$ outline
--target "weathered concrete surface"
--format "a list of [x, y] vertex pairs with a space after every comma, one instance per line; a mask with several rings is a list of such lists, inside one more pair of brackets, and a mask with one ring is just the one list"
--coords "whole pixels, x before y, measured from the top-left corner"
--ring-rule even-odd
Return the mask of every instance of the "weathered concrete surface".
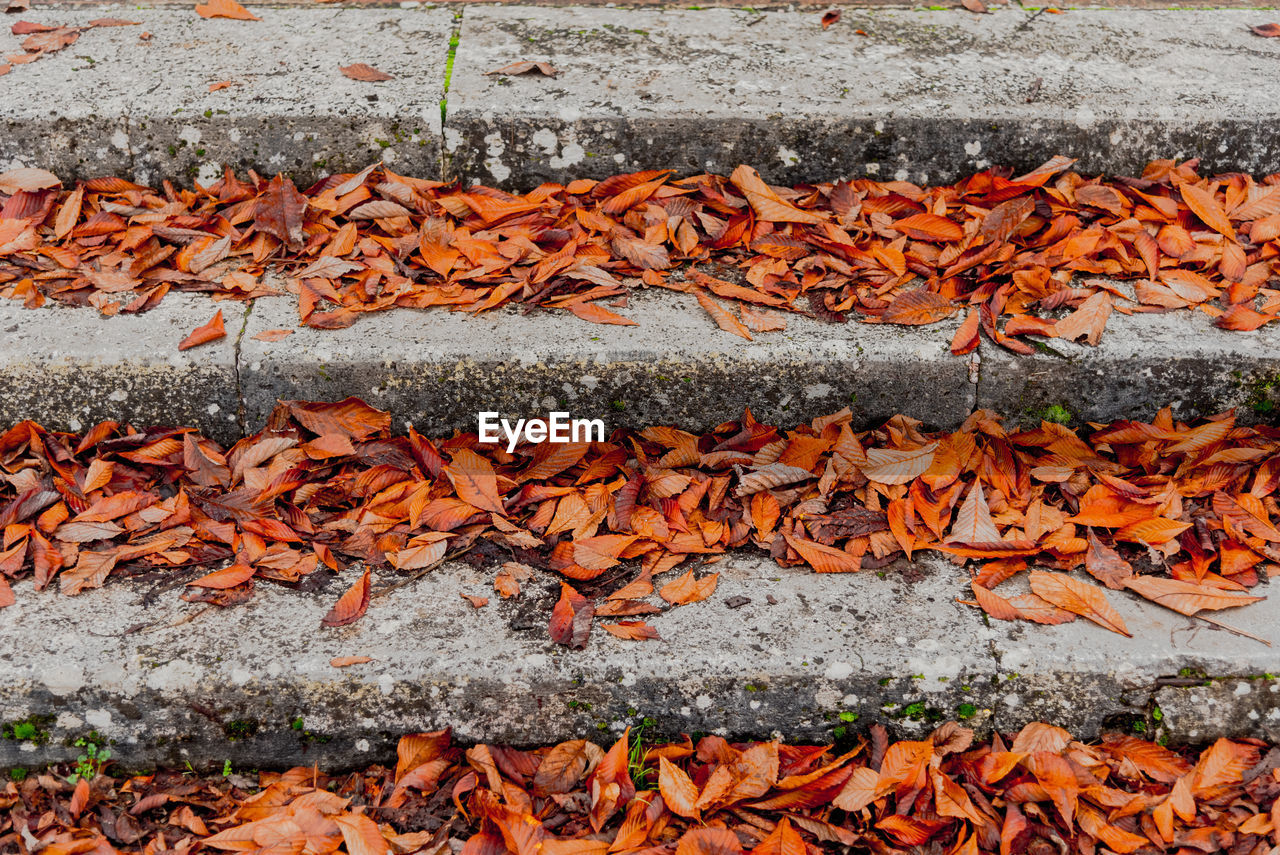
[[[845, 10], [841, 20], [824, 32], [812, 11], [759, 13], [746, 9], [640, 10], [470, 6], [465, 11], [450, 87], [444, 143], [447, 175], [514, 188], [640, 169], [673, 168], [682, 173], [731, 170], [739, 163], [752, 163], [775, 184], [863, 175], [944, 182], [996, 163], [1026, 170], [1059, 153], [1078, 157], [1080, 170], [1138, 174], [1149, 159], [1201, 156], [1207, 169], [1269, 172], [1280, 169], [1279, 104], [1265, 92], [1280, 68], [1280, 42], [1251, 35], [1258, 11], [1071, 10], [1058, 16], [1010, 7], [985, 16], [961, 11]], [[559, 77], [487, 75], [498, 68], [525, 59], [550, 61]]]
[[1050, 339], [1038, 353], [1027, 356], [1012, 353], [984, 340], [981, 346], [977, 404], [1013, 419], [1036, 424], [1050, 406], [1064, 407], [1073, 415], [1075, 423], [1123, 418], [1149, 419], [1161, 407], [1172, 404], [1175, 418], [1192, 419], [1234, 408], [1241, 422], [1274, 421], [1280, 410], [1280, 329], [1264, 327], [1254, 332], [1227, 332], [1213, 326], [1210, 319], [1199, 312], [1179, 310], [1165, 314], [1112, 314], [1098, 347]]
[[[87, 29], [71, 47], [30, 64], [14, 66], [0, 87], [0, 170], [16, 166], [39, 166], [67, 178], [120, 174], [145, 183], [217, 179], [225, 163], [242, 172], [251, 167], [263, 174], [290, 173], [301, 186], [329, 172], [355, 171], [379, 159], [401, 172], [432, 177], [439, 169], [440, 106], [453, 13], [442, 9], [378, 10], [253, 7], [262, 21], [199, 18], [190, 7], [159, 9], [120, 5], [39, 8], [25, 16], [40, 23], [76, 26], [107, 16], [136, 21], [138, 25]], [[338, 67], [364, 62], [396, 77], [378, 84], [344, 78]], [[19, 53], [23, 37], [12, 36], [7, 25], [0, 34], [0, 56]], [[209, 86], [223, 82], [233, 85], [211, 92]]]
[[[235, 348], [237, 334], [243, 327], [247, 306], [237, 302], [214, 302], [203, 296], [173, 293], [147, 314], [104, 317], [97, 311], [53, 305], [29, 310], [16, 301], [0, 300], [0, 423], [7, 427], [24, 419], [33, 419], [53, 429], [80, 431], [108, 419], [140, 425], [195, 425], [222, 442], [230, 441], [241, 434]], [[181, 353], [177, 345], [195, 328], [210, 321], [220, 308], [229, 336]]]
[[791, 426], [850, 405], [859, 424], [870, 426], [901, 412], [938, 427], [957, 427], [968, 414], [973, 401], [967, 360], [951, 357], [947, 347], [955, 327], [914, 328], [859, 324], [831, 325], [789, 314], [787, 330], [748, 342], [720, 330], [690, 296], [649, 290], [632, 297], [630, 307], [615, 310], [638, 322], [637, 326], [597, 326], [560, 311], [524, 315], [512, 308], [477, 316], [437, 310], [401, 310], [367, 315], [345, 331], [299, 329], [277, 343], [254, 340], [260, 331], [297, 325], [297, 311], [292, 299], [261, 299], [254, 305], [241, 346], [240, 368], [247, 424], [260, 425], [279, 399], [340, 399], [352, 394], [393, 413], [396, 429], [411, 421], [419, 431], [476, 430], [476, 414], [483, 409], [522, 419], [554, 409], [568, 410], [574, 418], [604, 418], [609, 429], [673, 423], [687, 429], [706, 429], [740, 416], [748, 406], [759, 419]]
[[[1112, 316], [1099, 347], [1049, 340], [1034, 356], [1015, 355], [984, 340], [977, 364], [947, 352], [956, 321], [922, 328], [860, 324], [831, 325], [789, 314], [786, 332], [763, 334], [750, 343], [719, 330], [690, 297], [642, 289], [620, 313], [640, 322], [632, 327], [592, 325], [564, 312], [523, 313], [512, 307], [477, 316], [438, 309], [367, 314], [346, 331], [299, 328], [293, 298], [260, 298], [249, 313], [242, 304], [173, 293], [148, 315], [102, 318], [96, 311], [56, 307], [29, 311], [10, 301], [0, 302], [0, 424], [31, 417], [62, 429], [110, 418], [142, 424], [195, 424], [222, 441], [260, 428], [278, 399], [334, 400], [354, 395], [393, 413], [396, 430], [410, 423], [429, 433], [476, 429], [476, 413], [496, 410], [507, 418], [526, 418], [561, 408], [576, 418], [603, 418], [609, 429], [666, 423], [701, 430], [740, 416], [748, 406], [759, 419], [789, 427], [850, 405], [859, 426], [873, 426], [900, 412], [919, 419], [931, 428], [954, 429], [976, 408], [990, 409], [1016, 423], [1037, 423], [1053, 407], [1068, 410], [1075, 422], [1148, 419], [1169, 403], [1178, 418], [1191, 419], [1236, 407], [1241, 422], [1274, 422], [1280, 405], [1280, 330], [1265, 327], [1253, 333], [1222, 332], [1197, 312]], [[175, 350], [179, 341], [220, 307], [226, 319], [228, 338], [184, 353]], [[258, 341], [254, 335], [282, 327], [295, 332], [277, 342]]]
[[[662, 642], [620, 642], [596, 626], [585, 651], [572, 651], [549, 642], [546, 626], [559, 584], [552, 575], [538, 577], [517, 600], [500, 601], [491, 589], [493, 570], [452, 563], [375, 601], [361, 622], [339, 629], [321, 629], [319, 622], [354, 571], [321, 590], [289, 591], [264, 583], [251, 605], [221, 610], [182, 603], [174, 580], [119, 582], [74, 599], [17, 585], [18, 604], [0, 611], [0, 724], [33, 720], [44, 735], [40, 742], [0, 739], [0, 766], [34, 764], [75, 754], [66, 744], [94, 729], [113, 742], [115, 757], [128, 768], [160, 763], [250, 767], [316, 762], [333, 767], [389, 758], [399, 733], [454, 725], [459, 739], [537, 743], [593, 735], [607, 741], [645, 717], [655, 718], [662, 733], [715, 732], [732, 736], [821, 740], [843, 725], [853, 732], [880, 720], [901, 736], [924, 734], [938, 718], [963, 717], [982, 732], [1015, 730], [1029, 720], [1048, 719], [1090, 739], [1105, 725], [1147, 719], [1159, 680], [1187, 668], [1210, 676], [1277, 671], [1275, 650], [1115, 593], [1110, 596], [1136, 637], [1127, 640], [1083, 621], [1059, 627], [985, 625], [981, 614], [954, 601], [967, 590], [965, 571], [935, 560], [846, 576], [824, 576], [778, 567], [765, 557], [739, 554], [706, 569], [722, 574], [713, 598], [650, 617]], [[1276, 680], [1254, 682], [1251, 695], [1240, 696], [1236, 681], [1220, 681], [1210, 692], [1216, 705], [1166, 708], [1161, 724], [1172, 739], [1197, 739], [1210, 731], [1262, 735], [1276, 725], [1280, 707], [1272, 703], [1255, 719], [1227, 714], [1240, 704], [1274, 697]], [[1223, 619], [1279, 642], [1280, 600], [1271, 599]], [[372, 662], [338, 669], [329, 662], [338, 656], [370, 656]], [[475, 610], [458, 595], [491, 596], [490, 604]], [[750, 599], [734, 611], [726, 601], [736, 596]], [[851, 725], [840, 720], [841, 712], [859, 716]], [[378, 577], [375, 591], [395, 577]]]

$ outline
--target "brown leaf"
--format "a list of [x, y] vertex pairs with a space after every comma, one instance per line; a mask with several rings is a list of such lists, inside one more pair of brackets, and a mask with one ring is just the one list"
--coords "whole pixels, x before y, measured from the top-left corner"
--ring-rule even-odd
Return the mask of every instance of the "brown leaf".
[[585, 647], [589, 637], [595, 607], [567, 583], [561, 583], [561, 596], [553, 610], [549, 630], [552, 641], [576, 649], [581, 649]]
[[355, 665], [364, 664], [374, 661], [370, 656], [355, 655], [353, 656], [345, 656], [332, 658], [329, 664], [333, 667], [347, 667]]
[[307, 200], [296, 188], [291, 180], [278, 174], [270, 183], [266, 192], [259, 196], [254, 209], [253, 224], [258, 230], [274, 236], [291, 249], [300, 247], [305, 241], [304, 218]]
[[1250, 27], [1251, 31], [1256, 35], [1263, 37], [1272, 37], [1270, 38], [1280, 37], [1280, 23], [1271, 22]]
[[1085, 565], [1088, 573], [1103, 583], [1109, 588], [1119, 590], [1124, 588], [1127, 580], [1133, 575], [1132, 566], [1120, 556], [1117, 551], [1103, 544], [1092, 529], [1088, 528], [1087, 533], [1088, 547], [1085, 558]]
[[348, 66], [340, 67], [340, 72], [345, 76], [351, 79], [363, 82], [381, 82], [394, 79], [394, 76], [379, 70], [365, 63], [355, 63]]
[[971, 12], [984, 14], [989, 11], [985, 3], [980, 0], [962, 0], [963, 7]]
[[211, 321], [193, 330], [178, 346], [179, 351], [187, 350], [196, 346], [220, 339], [226, 336], [222, 313], [219, 309]]
[[532, 72], [536, 72], [544, 76], [555, 78], [559, 72], [548, 63], [543, 61], [527, 61], [518, 61], [494, 70], [485, 72], [486, 75], [495, 75], [516, 76]]
[[371, 574], [370, 570], [366, 569], [360, 579], [355, 582], [339, 599], [321, 621], [322, 626], [329, 627], [338, 627], [353, 623], [365, 614], [370, 602], [370, 593]]
[[1088, 345], [1097, 346], [1112, 311], [1112, 297], [1107, 291], [1098, 291], [1085, 300], [1077, 310], [1056, 322], [1055, 329], [1059, 337], [1066, 340], [1075, 340], [1085, 335]]
[[833, 9], [825, 12], [821, 17], [821, 25], [823, 30], [827, 29], [831, 26], [839, 21], [841, 16], [841, 9]]

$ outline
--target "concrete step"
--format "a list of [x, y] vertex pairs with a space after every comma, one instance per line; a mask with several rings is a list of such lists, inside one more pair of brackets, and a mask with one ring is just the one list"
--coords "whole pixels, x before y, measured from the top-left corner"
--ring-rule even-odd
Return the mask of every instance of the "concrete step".
[[[849, 575], [825, 576], [779, 567], [765, 556], [742, 552], [701, 571], [721, 573], [712, 598], [648, 617], [663, 640], [624, 643], [596, 627], [584, 651], [551, 644], [546, 627], [559, 584], [550, 573], [526, 584], [519, 598], [501, 601], [492, 590], [493, 571], [453, 562], [372, 602], [368, 615], [346, 628], [322, 629], [319, 622], [356, 569], [321, 590], [292, 591], [263, 583], [249, 605], [223, 609], [183, 603], [175, 580], [118, 582], [76, 599], [20, 586], [17, 605], [0, 610], [0, 723], [36, 722], [38, 740], [0, 739], [0, 766], [36, 764], [75, 755], [74, 740], [92, 730], [112, 741], [114, 756], [127, 769], [162, 764], [248, 768], [309, 764], [337, 767], [392, 757], [399, 733], [453, 726], [458, 739], [541, 744], [593, 734], [606, 741], [648, 716], [667, 734], [713, 732], [728, 736], [824, 740], [883, 721], [902, 737], [925, 735], [938, 718], [959, 718], [982, 732], [1016, 730], [1028, 720], [1049, 720], [1089, 739], [1105, 727], [1142, 725], [1154, 736], [1195, 743], [1223, 735], [1280, 736], [1276, 650], [1113, 591], [1108, 595], [1135, 637], [1127, 640], [1083, 620], [1055, 627], [987, 623], [979, 612], [954, 601], [967, 595], [967, 572], [937, 558]], [[1280, 598], [1215, 618], [1273, 641], [1280, 641]], [[366, 664], [335, 668], [333, 658], [370, 656]], [[461, 594], [491, 597], [488, 605], [475, 610]], [[375, 578], [374, 593], [395, 579]]]
[[[850, 405], [857, 427], [870, 427], [900, 412], [938, 429], [955, 429], [975, 408], [991, 409], [1015, 423], [1036, 423], [1054, 408], [1063, 408], [1078, 422], [1150, 417], [1168, 403], [1184, 420], [1238, 407], [1242, 422], [1271, 418], [1280, 396], [1280, 328], [1228, 333], [1194, 312], [1113, 316], [1098, 347], [1051, 341], [1051, 348], [1031, 356], [1015, 356], [984, 340], [975, 356], [953, 357], [948, 348], [956, 320], [925, 327], [826, 323], [790, 315], [786, 332], [761, 334], [751, 343], [719, 330], [688, 295], [641, 290], [621, 312], [639, 325], [599, 327], [562, 312], [523, 314], [512, 307], [477, 316], [440, 310], [401, 309], [367, 315], [343, 331], [299, 328], [292, 297], [261, 298], [252, 305], [173, 293], [146, 315], [102, 317], [92, 310], [50, 306], [30, 311], [11, 301], [0, 302], [0, 424], [31, 418], [56, 429], [78, 430], [105, 419], [145, 424], [194, 425], [224, 443], [260, 429], [278, 399], [338, 400], [353, 395], [391, 413], [397, 430], [411, 423], [420, 431], [476, 430], [478, 411], [497, 411], [515, 419], [562, 408], [577, 418], [603, 418], [608, 428], [674, 424], [688, 430], [706, 429], [740, 416], [747, 406], [762, 420], [790, 427]], [[176, 345], [221, 308], [228, 337], [181, 353]], [[261, 341], [256, 336], [275, 328], [295, 331], [277, 342]]]
[[[813, 9], [786, 10], [491, 6], [462, 4], [430, 8], [254, 6], [262, 21], [203, 20], [185, 6], [44, 6], [26, 17], [46, 23], [81, 25], [106, 15], [137, 21], [137, 26], [92, 28], [69, 48], [12, 69], [0, 91], [0, 165], [38, 165], [68, 177], [121, 174], [143, 180], [213, 178], [225, 164], [268, 174], [288, 170], [300, 184], [329, 171], [353, 171], [379, 158], [398, 171], [529, 189], [541, 182], [668, 166], [686, 174], [752, 163], [775, 184], [860, 174], [944, 182], [994, 163], [1027, 170], [1056, 154], [1075, 155], [1083, 172], [1137, 173], [1150, 158], [1202, 157], [1206, 169], [1269, 172], [1280, 167], [1280, 143], [1273, 132], [1280, 108], [1265, 85], [1240, 85], [1274, 78], [1280, 45], [1248, 30], [1270, 18], [1266, 10], [1071, 9], [1058, 15], [1015, 6], [979, 16], [964, 10], [848, 9], [825, 31]], [[520, 60], [548, 60], [560, 76], [488, 74]], [[365, 84], [340, 75], [339, 66], [367, 62], [396, 79]], [[0, 56], [20, 52], [21, 37], [0, 33]]]

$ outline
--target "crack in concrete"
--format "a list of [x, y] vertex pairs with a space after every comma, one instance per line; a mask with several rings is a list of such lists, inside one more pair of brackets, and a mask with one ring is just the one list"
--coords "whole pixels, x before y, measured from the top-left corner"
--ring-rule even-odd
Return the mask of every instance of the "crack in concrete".
[[238, 428], [241, 436], [248, 436], [246, 421], [246, 398], [243, 387], [241, 368], [241, 347], [256, 300], [250, 300], [246, 305], [240, 328], [237, 333], [233, 350], [233, 365], [236, 403], [237, 411], [236, 415]]

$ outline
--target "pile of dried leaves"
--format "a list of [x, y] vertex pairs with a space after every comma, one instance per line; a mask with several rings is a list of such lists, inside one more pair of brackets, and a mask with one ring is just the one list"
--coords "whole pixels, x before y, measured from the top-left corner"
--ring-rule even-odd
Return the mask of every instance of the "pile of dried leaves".
[[[32, 576], [37, 590], [56, 583], [66, 595], [101, 586], [109, 576], [230, 563], [190, 583], [189, 598], [227, 606], [251, 598], [256, 579], [295, 583], [324, 565], [339, 573], [353, 560], [366, 568], [325, 619], [327, 626], [349, 623], [365, 613], [372, 595], [370, 566], [417, 574], [476, 546], [511, 559], [494, 581], [499, 595], [515, 597], [534, 566], [588, 584], [606, 573], [629, 580], [599, 605], [566, 582], [550, 623], [557, 642], [584, 646], [594, 617], [639, 618], [659, 610], [644, 599], [655, 592], [654, 578], [687, 562], [754, 545], [784, 565], [807, 565], [819, 572], [852, 572], [931, 550], [985, 562], [971, 583], [976, 603], [994, 618], [1056, 624], [1082, 616], [1116, 632], [1129, 633], [1099, 587], [1062, 571], [1081, 567], [1108, 588], [1127, 589], [1187, 616], [1259, 600], [1242, 592], [1279, 571], [1280, 428], [1237, 426], [1230, 414], [1187, 426], [1162, 410], [1150, 424], [1124, 421], [1077, 432], [1049, 421], [1034, 429], [1009, 433], [992, 413], [979, 410], [952, 434], [929, 434], [903, 415], [872, 431], [854, 432], [848, 408], [788, 432], [758, 423], [749, 414], [700, 436], [667, 426], [616, 432], [605, 442], [521, 444], [512, 452], [465, 432], [434, 442], [415, 433], [392, 435], [389, 415], [353, 398], [337, 403], [281, 402], [263, 431], [224, 449], [190, 428], [133, 429], [107, 421], [80, 435], [56, 433], [26, 421], [0, 435], [0, 607], [15, 601], [8, 580]], [[716, 589], [716, 574], [697, 576], [691, 567], [658, 591], [672, 605], [704, 600]], [[1047, 569], [1029, 570], [1031, 592], [1007, 599], [991, 589], [1028, 569], [1028, 561]], [[654, 627], [635, 619], [605, 626], [622, 638], [656, 638]]]
[[872, 726], [868, 740], [837, 756], [830, 746], [795, 746], [772, 742], [732, 744], [717, 736], [653, 745], [625, 735], [607, 751], [584, 739], [530, 751], [481, 744], [466, 750], [452, 745], [448, 731], [406, 736], [400, 741], [396, 769], [377, 767], [335, 777], [304, 767], [240, 782], [167, 773], [117, 779], [105, 774], [70, 785], [51, 771], [6, 785], [0, 796], [0, 848], [21, 854], [230, 852], [461, 855], [810, 855], [851, 851], [1023, 855], [1160, 852], [1266, 855], [1280, 839], [1280, 749], [1255, 740], [1220, 740], [1197, 755], [1127, 736], [1110, 734], [1092, 746], [1051, 725], [1032, 722], [1011, 738], [975, 744], [973, 732], [948, 722], [923, 740], [890, 742], [883, 728]]
[[1280, 175], [1198, 177], [1194, 162], [1154, 161], [1140, 178], [1087, 178], [1067, 170], [1073, 160], [1058, 156], [1025, 176], [989, 169], [949, 186], [922, 187], [903, 181], [853, 180], [783, 189], [769, 186], [747, 165], [726, 176], [704, 174], [677, 180], [666, 170], [540, 186], [525, 195], [398, 176], [382, 166], [324, 179], [302, 194], [287, 178], [239, 180], [229, 171], [209, 188], [152, 190], [119, 178], [96, 178], [66, 190], [52, 173], [30, 168], [0, 174], [0, 294], [36, 306], [47, 300], [94, 306], [106, 314], [145, 311], [173, 289], [247, 300], [273, 291], [261, 278], [271, 264], [284, 271], [304, 323], [317, 328], [348, 327], [364, 311], [441, 305], [475, 313], [507, 304], [566, 310], [596, 324], [634, 323], [605, 305], [620, 307], [639, 283], [692, 293], [720, 327], [739, 336], [786, 327], [782, 309], [840, 322], [852, 313], [865, 322], [919, 325], [967, 312], [951, 344], [957, 354], [976, 348], [980, 333], [1015, 352], [1030, 352], [1027, 335], [1098, 342], [1111, 312], [1161, 312], [1195, 306], [1228, 330], [1253, 330], [1280, 317]]

